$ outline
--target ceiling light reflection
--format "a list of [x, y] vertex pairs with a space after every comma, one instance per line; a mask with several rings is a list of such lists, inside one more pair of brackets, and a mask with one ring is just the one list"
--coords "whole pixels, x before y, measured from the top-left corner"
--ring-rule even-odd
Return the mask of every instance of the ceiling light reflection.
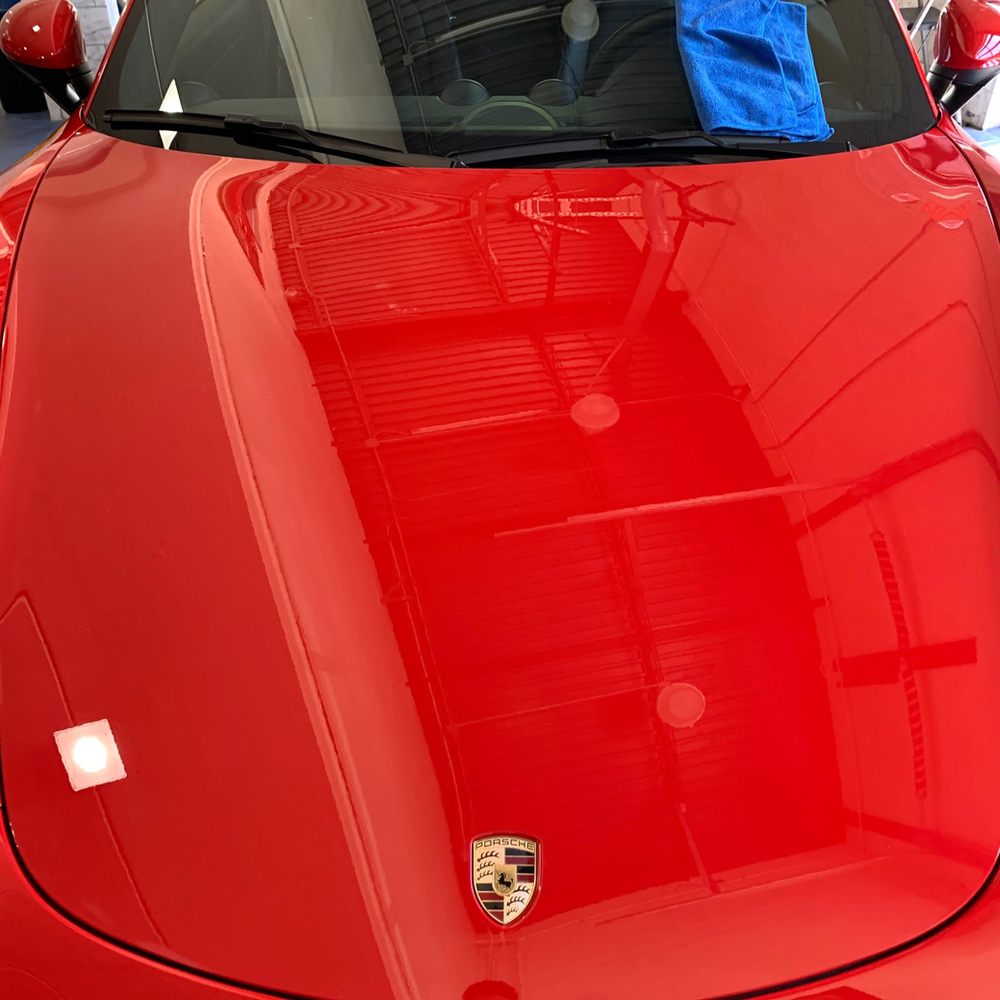
[[120, 780], [126, 777], [125, 768], [109, 723], [106, 719], [56, 732], [54, 736], [61, 758], [72, 788], [77, 791]]
[[82, 770], [90, 774], [100, 771], [106, 767], [108, 762], [108, 751], [100, 740], [94, 736], [85, 736], [77, 740], [73, 746], [72, 757], [75, 764]]

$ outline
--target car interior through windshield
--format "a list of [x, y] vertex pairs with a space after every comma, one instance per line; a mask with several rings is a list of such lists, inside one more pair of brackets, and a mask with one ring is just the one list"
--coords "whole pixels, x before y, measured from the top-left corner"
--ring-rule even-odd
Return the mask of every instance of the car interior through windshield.
[[[639, 134], [699, 127], [679, 44], [674, 0], [571, 0], [570, 4], [488, 0], [140, 0], [142, 7], [129, 18], [98, 88], [91, 118], [97, 128], [107, 128], [102, 117], [111, 109], [182, 111], [211, 115], [253, 115], [408, 153], [442, 156], [497, 146], [618, 132]], [[925, 131], [935, 120], [889, 0], [806, 0], [808, 38], [826, 119], [836, 139], [859, 148], [894, 141]], [[175, 148], [219, 152], [220, 137], [182, 135]], [[119, 136], [158, 145], [162, 136], [154, 129]]]

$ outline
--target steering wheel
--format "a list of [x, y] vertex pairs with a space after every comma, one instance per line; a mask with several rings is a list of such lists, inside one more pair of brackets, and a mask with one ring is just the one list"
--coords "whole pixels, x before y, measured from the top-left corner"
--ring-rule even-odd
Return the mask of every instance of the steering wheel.
[[823, 106], [828, 109], [857, 112], [859, 106], [853, 95], [848, 88], [838, 81], [821, 81], [819, 85]]
[[668, 29], [673, 30], [676, 22], [676, 14], [673, 6], [651, 12], [625, 25], [609, 37], [598, 50], [587, 69], [582, 89], [584, 94], [596, 94], [622, 62], [635, 50], [649, 43], [651, 34]]
[[457, 131], [463, 131], [472, 125], [493, 125], [511, 127], [532, 127], [532, 118], [536, 128], [539, 120], [551, 131], [558, 131], [559, 125], [551, 113], [527, 98], [503, 97], [490, 99], [472, 108], [464, 117]]

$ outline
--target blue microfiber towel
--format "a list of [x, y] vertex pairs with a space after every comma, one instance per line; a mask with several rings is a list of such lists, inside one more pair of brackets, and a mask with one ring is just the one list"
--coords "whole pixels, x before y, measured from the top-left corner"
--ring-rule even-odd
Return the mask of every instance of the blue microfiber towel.
[[785, 136], [796, 141], [823, 140], [834, 134], [826, 120], [807, 32], [807, 9], [803, 5], [785, 0], [677, 0], [678, 44], [701, 126], [708, 133], [731, 132]]

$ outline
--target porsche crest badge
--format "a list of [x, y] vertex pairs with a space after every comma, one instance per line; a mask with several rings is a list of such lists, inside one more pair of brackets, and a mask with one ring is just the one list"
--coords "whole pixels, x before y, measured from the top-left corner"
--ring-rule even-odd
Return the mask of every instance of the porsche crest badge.
[[474, 893], [479, 905], [489, 918], [501, 926], [509, 926], [524, 916], [537, 894], [540, 872], [540, 846], [537, 840], [516, 835], [503, 834], [484, 837], [473, 841], [471, 849], [471, 876]]

